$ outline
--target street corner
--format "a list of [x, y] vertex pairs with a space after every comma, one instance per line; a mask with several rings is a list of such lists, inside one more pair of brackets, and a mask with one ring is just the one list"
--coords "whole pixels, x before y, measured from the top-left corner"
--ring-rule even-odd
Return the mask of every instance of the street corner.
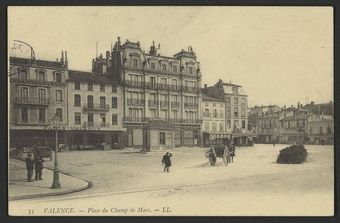
[[70, 175], [65, 173], [59, 172], [59, 179], [61, 187], [57, 189], [52, 189], [53, 178], [54, 174], [53, 170], [44, 167], [43, 171], [42, 180], [37, 180], [30, 182], [27, 179], [27, 171], [24, 166], [23, 162], [16, 160], [10, 159], [9, 172], [9, 193], [8, 197], [9, 201], [25, 199], [29, 199], [42, 197], [63, 195], [72, 193], [84, 190], [90, 188], [93, 184], [90, 182]]

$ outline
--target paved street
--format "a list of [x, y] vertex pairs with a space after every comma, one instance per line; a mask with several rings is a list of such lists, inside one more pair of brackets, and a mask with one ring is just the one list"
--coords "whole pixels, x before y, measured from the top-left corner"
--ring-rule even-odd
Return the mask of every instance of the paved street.
[[[333, 195], [333, 146], [306, 146], [309, 153], [307, 162], [301, 165], [280, 165], [275, 163], [279, 150], [285, 147], [285, 145], [255, 145], [255, 147], [243, 148], [237, 148], [235, 162], [225, 168], [222, 159], [218, 159], [216, 167], [210, 167], [204, 155], [204, 148], [188, 148], [173, 152], [171, 173], [163, 173], [161, 162], [163, 153], [151, 153], [145, 154], [120, 151], [81, 151], [60, 153], [60, 170], [92, 182], [94, 186], [87, 190], [73, 194], [47, 198], [17, 201], [10, 202], [10, 209], [12, 214], [23, 215], [27, 214], [27, 207], [35, 208], [35, 214], [56, 215], [52, 213], [46, 213], [44, 208], [51, 207], [73, 207], [77, 209], [70, 215], [94, 215], [99, 214], [94, 209], [100, 209], [100, 214], [107, 215], [165, 215], [169, 214], [186, 215], [268, 215], [268, 208], [273, 215], [332, 215]], [[142, 207], [149, 210], [137, 212], [124, 212], [123, 208]], [[107, 208], [112, 211], [102, 213], [102, 208]], [[110, 208], [117, 208], [116, 212]], [[87, 209], [93, 207], [93, 211]]]

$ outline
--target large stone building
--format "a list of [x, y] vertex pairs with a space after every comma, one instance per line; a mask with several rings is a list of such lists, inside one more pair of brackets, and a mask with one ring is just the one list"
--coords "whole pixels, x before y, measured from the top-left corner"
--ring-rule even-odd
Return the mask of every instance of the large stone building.
[[[93, 72], [107, 73], [117, 79], [122, 86], [123, 114], [123, 124], [127, 129], [127, 133], [124, 141], [127, 147], [147, 145], [150, 144], [150, 136], [144, 127], [160, 126], [158, 124], [154, 125], [150, 125], [150, 121], [163, 121], [173, 127], [173, 134], [169, 131], [164, 132], [160, 131], [158, 135], [154, 136], [152, 139], [159, 142], [159, 145], [166, 145], [171, 146], [169, 143], [179, 146], [183, 145], [188, 146], [200, 145], [200, 125], [201, 127], [200, 113], [201, 91], [200, 92], [201, 78], [200, 65], [194, 52], [190, 46], [187, 52], [183, 50], [171, 57], [160, 55], [158, 52], [159, 49], [152, 45], [148, 53], [144, 52], [141, 48], [139, 42], [131, 42], [127, 40], [123, 45], [119, 38], [111, 52], [106, 52], [106, 58], [100, 57], [93, 60]], [[152, 148], [149, 145], [147, 149]]]
[[[54, 131], [47, 130], [46, 127], [51, 126], [56, 115], [60, 118], [59, 127], [67, 127], [67, 89], [68, 69], [67, 52], [64, 58], [64, 53], [60, 61], [33, 60], [25, 58], [10, 57], [10, 76], [9, 115], [10, 147], [15, 147], [30, 146], [34, 144], [46, 145], [55, 146], [55, 138]], [[64, 131], [60, 131], [60, 140], [64, 141]]]
[[232, 139], [234, 144], [239, 145], [249, 145], [252, 141], [254, 134], [248, 130], [248, 121], [247, 117], [248, 105], [248, 97], [245, 92], [242, 86], [229, 83], [224, 83], [221, 79], [213, 86], [209, 87], [205, 86], [203, 92], [210, 97], [218, 99], [224, 101], [225, 115], [225, 132], [230, 134], [230, 138]]

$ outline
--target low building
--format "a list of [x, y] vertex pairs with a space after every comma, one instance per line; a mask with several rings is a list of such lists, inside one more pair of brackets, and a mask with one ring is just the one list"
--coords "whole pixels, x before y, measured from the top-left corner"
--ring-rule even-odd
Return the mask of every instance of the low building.
[[278, 112], [274, 113], [266, 113], [261, 115], [263, 116], [258, 117], [257, 122], [257, 127], [256, 131], [257, 135], [257, 143], [277, 143], [279, 142], [280, 130], [280, 125], [279, 116]]
[[333, 116], [326, 115], [322, 115], [312, 114], [308, 119], [308, 124], [307, 131], [308, 139], [307, 143], [312, 144], [322, 144], [320, 145], [329, 144], [333, 144], [334, 142], [334, 121], [332, 117]]
[[316, 104], [313, 100], [312, 102], [303, 106], [302, 107], [302, 108], [311, 112], [318, 115], [329, 115], [334, 117], [334, 105], [332, 101], [331, 101], [327, 103], [322, 103]]
[[308, 141], [307, 132], [307, 125], [310, 112], [299, 108], [288, 108], [288, 109], [281, 111], [279, 115], [280, 115], [280, 140], [279, 138], [280, 143], [289, 144], [303, 144]]

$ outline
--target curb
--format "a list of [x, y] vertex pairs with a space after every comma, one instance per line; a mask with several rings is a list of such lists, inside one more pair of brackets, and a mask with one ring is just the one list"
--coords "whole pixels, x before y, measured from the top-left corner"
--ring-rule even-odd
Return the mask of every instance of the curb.
[[[70, 174], [59, 171], [60, 174], [63, 174], [83, 181], [87, 183], [87, 185], [81, 187], [70, 189], [65, 191], [55, 192], [50, 192], [42, 194], [38, 194], [22, 195], [18, 195], [10, 196], [9, 194], [8, 199], [10, 201], [17, 200], [28, 199], [44, 197], [55, 196], [64, 195], [77, 192], [82, 191], [89, 188], [93, 187], [93, 183], [89, 181], [76, 177]], [[53, 171], [53, 169], [48, 167], [43, 167], [45, 168]], [[21, 161], [23, 161], [20, 159], [16, 159]]]

